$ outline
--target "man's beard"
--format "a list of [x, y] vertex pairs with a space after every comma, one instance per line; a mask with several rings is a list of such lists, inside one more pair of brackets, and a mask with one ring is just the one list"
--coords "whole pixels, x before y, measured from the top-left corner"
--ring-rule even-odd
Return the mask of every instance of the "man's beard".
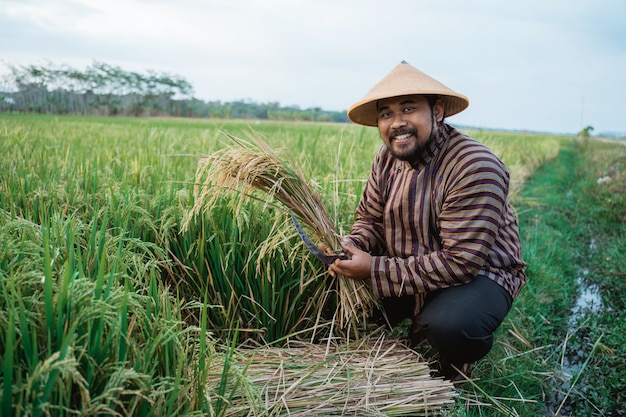
[[394, 139], [390, 137], [390, 142], [387, 148], [393, 157], [399, 160], [406, 161], [411, 163], [416, 161], [420, 156], [425, 148], [432, 138], [432, 132], [426, 144], [422, 145], [418, 143], [417, 137], [417, 130], [412, 128], [396, 132], [393, 137], [405, 134], [409, 134], [413, 135], [414, 140], [406, 145], [402, 145], [400, 150], [397, 146], [394, 146]]

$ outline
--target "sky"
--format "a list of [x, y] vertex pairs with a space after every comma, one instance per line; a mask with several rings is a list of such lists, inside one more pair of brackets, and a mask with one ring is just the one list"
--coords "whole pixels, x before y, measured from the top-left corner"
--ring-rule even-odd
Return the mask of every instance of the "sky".
[[143, 73], [153, 71], [181, 76], [194, 86], [194, 97], [206, 101], [250, 100], [258, 103], [277, 102], [284, 106], [319, 107], [325, 110], [344, 111], [403, 60], [471, 99], [469, 109], [448, 119], [452, 124], [484, 128], [574, 133], [589, 125], [594, 127], [593, 133], [614, 132], [626, 134], [626, 0], [232, 0], [0, 0], [0, 75], [8, 73], [6, 65], [30, 65], [50, 63], [84, 69], [96, 61]]

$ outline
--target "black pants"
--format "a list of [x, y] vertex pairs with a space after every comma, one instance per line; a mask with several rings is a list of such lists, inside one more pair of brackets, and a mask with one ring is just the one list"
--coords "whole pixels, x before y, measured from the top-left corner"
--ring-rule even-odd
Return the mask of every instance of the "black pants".
[[440, 290], [427, 295], [423, 308], [417, 317], [412, 317], [415, 303], [413, 296], [383, 299], [383, 304], [389, 323], [394, 326], [407, 317], [413, 318], [413, 325], [420, 330], [413, 338], [427, 340], [440, 356], [440, 360], [458, 366], [462, 364], [479, 360], [489, 352], [493, 343], [493, 333], [500, 325], [510, 309], [513, 299], [504, 288], [488, 278], [479, 275], [470, 283]]

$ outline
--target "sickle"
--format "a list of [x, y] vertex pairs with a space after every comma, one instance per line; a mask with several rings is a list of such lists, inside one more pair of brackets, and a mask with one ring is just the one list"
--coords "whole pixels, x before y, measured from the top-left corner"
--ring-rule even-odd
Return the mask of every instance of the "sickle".
[[328, 255], [324, 253], [313, 243], [300, 224], [293, 213], [291, 213], [291, 218], [294, 225], [300, 237], [312, 254], [319, 260], [325, 264], [328, 265], [332, 264], [335, 260], [340, 259], [348, 259], [348, 256], [344, 254], [332, 255]]

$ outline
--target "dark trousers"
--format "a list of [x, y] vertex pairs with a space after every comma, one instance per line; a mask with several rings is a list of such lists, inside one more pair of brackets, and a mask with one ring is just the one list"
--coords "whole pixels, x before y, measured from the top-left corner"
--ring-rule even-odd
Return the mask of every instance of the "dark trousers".
[[491, 349], [493, 342], [493, 333], [500, 325], [510, 309], [513, 301], [511, 296], [504, 288], [488, 278], [479, 275], [468, 284], [447, 288], [428, 294], [421, 312], [416, 317], [412, 317], [415, 303], [413, 296], [383, 299], [383, 304], [389, 323], [394, 326], [407, 317], [413, 318], [413, 327], [411, 337], [415, 343], [426, 339], [439, 354], [441, 361], [459, 366], [464, 363], [474, 362], [485, 356]]

